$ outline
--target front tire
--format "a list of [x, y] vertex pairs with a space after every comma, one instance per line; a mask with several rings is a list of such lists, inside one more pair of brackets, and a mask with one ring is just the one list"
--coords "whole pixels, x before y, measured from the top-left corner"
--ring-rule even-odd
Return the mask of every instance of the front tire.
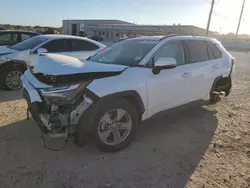
[[99, 110], [95, 119], [92, 135], [93, 140], [95, 144], [100, 150], [112, 152], [120, 150], [128, 146], [135, 136], [137, 126], [139, 121], [138, 114], [135, 107], [130, 103], [126, 100], [122, 99], [117, 99], [119, 100], [109, 101], [105, 102], [105, 104], [101, 106]]
[[1, 71], [2, 76], [1, 77], [1, 81], [4, 89], [7, 90], [13, 90], [20, 89], [22, 87], [20, 78], [24, 71], [23, 67], [21, 66], [5, 66]]

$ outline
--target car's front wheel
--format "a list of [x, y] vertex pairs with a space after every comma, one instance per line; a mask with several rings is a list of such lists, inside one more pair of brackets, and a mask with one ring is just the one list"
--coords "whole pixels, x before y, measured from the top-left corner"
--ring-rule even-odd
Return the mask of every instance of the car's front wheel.
[[1, 69], [2, 78], [1, 78], [2, 80], [4, 89], [9, 90], [14, 90], [18, 89], [22, 87], [20, 78], [24, 71], [22, 67], [20, 66], [7, 66], [2, 68], [4, 69], [2, 71]]
[[120, 150], [128, 146], [134, 137], [136, 132], [136, 128], [138, 124], [138, 116], [137, 112], [135, 108], [132, 104], [125, 100], [121, 99], [121, 100], [110, 101], [110, 102], [102, 106], [99, 110], [94, 126], [92, 137], [97, 147], [103, 151], [115, 151]]

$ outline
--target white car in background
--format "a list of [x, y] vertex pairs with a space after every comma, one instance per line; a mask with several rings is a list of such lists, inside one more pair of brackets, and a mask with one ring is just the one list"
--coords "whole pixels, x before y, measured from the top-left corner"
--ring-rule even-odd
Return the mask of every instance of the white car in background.
[[0, 87], [9, 90], [19, 89], [21, 86], [20, 77], [28, 66], [34, 66], [35, 60], [39, 54], [44, 53], [50, 53], [61, 54], [73, 57], [80, 59], [86, 59], [90, 56], [95, 54], [106, 47], [106, 46], [96, 41], [86, 38], [74, 36], [66, 35], [40, 35], [24, 41], [12, 46], [8, 46], [0, 47]]

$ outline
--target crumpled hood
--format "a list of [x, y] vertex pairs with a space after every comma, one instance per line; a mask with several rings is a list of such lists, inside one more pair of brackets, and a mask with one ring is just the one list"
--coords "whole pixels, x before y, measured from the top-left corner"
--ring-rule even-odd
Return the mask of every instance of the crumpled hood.
[[15, 50], [11, 49], [6, 46], [0, 46], [0, 55], [8, 54], [18, 52]]
[[46, 75], [56, 76], [67, 75], [86, 73], [94, 73], [103, 72], [101, 73], [110, 72], [121, 72], [127, 68], [127, 66], [119, 65], [98, 63], [90, 61], [84, 60], [80, 60], [76, 58], [63, 55], [55, 54], [42, 54], [36, 58], [35, 66], [32, 70], [32, 72], [36, 74], [39, 73]]

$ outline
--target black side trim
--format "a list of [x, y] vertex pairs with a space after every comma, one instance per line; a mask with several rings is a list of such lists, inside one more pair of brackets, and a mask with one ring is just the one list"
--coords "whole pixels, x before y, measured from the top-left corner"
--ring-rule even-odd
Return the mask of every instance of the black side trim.
[[[133, 102], [135, 102], [138, 104], [140, 112], [142, 115], [145, 111], [145, 107], [143, 102], [138, 92], [134, 90], [126, 90], [128, 91], [124, 91], [116, 93], [111, 94], [106, 96], [101, 99], [105, 100], [103, 99], [116, 98], [123, 98], [128, 100], [131, 102], [132, 102], [132, 101], [130, 101], [131, 98], [129, 97], [134, 97], [135, 101], [134, 100]], [[137, 105], [135, 104], [134, 104], [132, 103], [132, 105]]]
[[185, 62], [186, 64], [190, 64], [190, 50], [187, 44], [187, 40], [183, 40], [183, 44], [185, 53]]

